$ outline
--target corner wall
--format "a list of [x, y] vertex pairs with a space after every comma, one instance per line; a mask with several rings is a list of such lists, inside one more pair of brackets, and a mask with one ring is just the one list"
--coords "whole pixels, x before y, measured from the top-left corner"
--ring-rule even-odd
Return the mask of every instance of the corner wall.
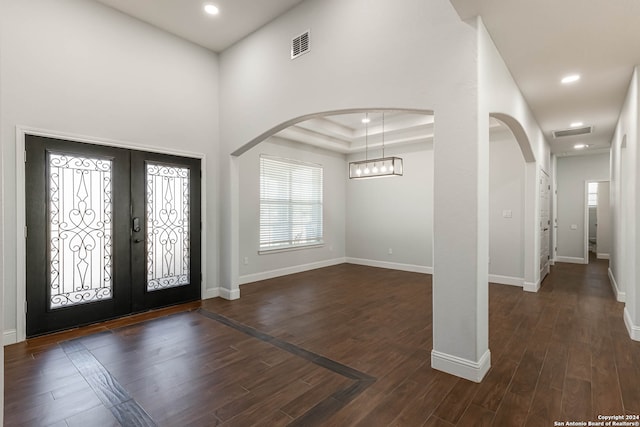
[[[241, 195], [239, 212], [240, 216], [239, 251], [240, 262], [239, 271], [240, 284], [252, 282], [308, 269], [316, 268], [344, 262], [345, 253], [346, 184], [347, 178], [347, 168], [344, 155], [276, 137], [271, 137], [240, 156], [238, 160], [240, 173], [239, 190]], [[324, 243], [323, 247], [304, 248], [264, 254], [258, 254], [260, 213], [260, 163], [259, 156], [263, 154], [323, 165], [323, 195]]]
[[[387, 147], [385, 155], [403, 157], [404, 175], [399, 177], [380, 179], [346, 180], [347, 201], [346, 252], [348, 262], [428, 273], [432, 273], [433, 259], [433, 144], [421, 142], [410, 146]], [[348, 161], [361, 160], [365, 156], [361, 153], [348, 156]]]

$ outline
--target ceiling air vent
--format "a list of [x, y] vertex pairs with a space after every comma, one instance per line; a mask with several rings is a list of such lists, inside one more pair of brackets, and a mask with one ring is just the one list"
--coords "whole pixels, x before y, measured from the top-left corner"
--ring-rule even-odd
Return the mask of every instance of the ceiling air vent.
[[307, 31], [297, 36], [292, 39], [291, 48], [291, 59], [294, 59], [310, 51], [310, 30]]
[[553, 131], [554, 138], [558, 138], [565, 137], [589, 134], [593, 132], [593, 126], [587, 126], [585, 127], [574, 128], [563, 130], [559, 130]]

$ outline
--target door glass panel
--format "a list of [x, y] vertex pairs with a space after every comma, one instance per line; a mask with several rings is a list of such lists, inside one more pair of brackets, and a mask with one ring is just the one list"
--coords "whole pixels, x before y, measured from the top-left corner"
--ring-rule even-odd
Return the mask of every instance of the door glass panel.
[[146, 167], [146, 229], [147, 291], [153, 291], [160, 290], [189, 284], [190, 264], [189, 220], [190, 218], [189, 169], [185, 168], [147, 162]]
[[48, 157], [49, 205], [49, 258], [50, 291], [49, 308], [54, 309], [112, 298], [112, 161], [107, 159], [82, 157], [71, 155], [49, 153]]

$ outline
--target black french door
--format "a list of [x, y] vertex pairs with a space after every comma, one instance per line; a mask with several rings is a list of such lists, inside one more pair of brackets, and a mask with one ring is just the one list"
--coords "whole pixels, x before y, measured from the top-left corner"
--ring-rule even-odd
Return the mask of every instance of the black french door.
[[26, 221], [27, 337], [92, 323], [154, 308], [199, 299], [201, 278], [200, 195], [200, 160], [196, 159], [74, 142], [37, 136], [26, 135]]

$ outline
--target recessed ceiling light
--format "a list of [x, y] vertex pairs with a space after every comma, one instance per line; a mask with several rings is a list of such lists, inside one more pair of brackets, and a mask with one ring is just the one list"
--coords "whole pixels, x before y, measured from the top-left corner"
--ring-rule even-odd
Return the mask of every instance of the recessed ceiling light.
[[574, 145], [574, 149], [579, 149], [577, 150], [586, 148], [589, 146], [586, 144], [582, 144], [582, 143], [580, 144], [576, 144]]
[[568, 75], [563, 78], [562, 77], [561, 83], [566, 84], [572, 83], [577, 81], [581, 79], [579, 78], [582, 77], [578, 74], [571, 74], [573, 75]]
[[585, 124], [582, 122], [572, 122], [569, 126], [573, 128], [582, 126]]
[[206, 4], [204, 7], [205, 12], [208, 14], [213, 15], [217, 15], [219, 12], [219, 8], [216, 6], [212, 4]]
[[366, 124], [370, 122], [370, 118], [367, 117], [362, 119], [362, 123]]

